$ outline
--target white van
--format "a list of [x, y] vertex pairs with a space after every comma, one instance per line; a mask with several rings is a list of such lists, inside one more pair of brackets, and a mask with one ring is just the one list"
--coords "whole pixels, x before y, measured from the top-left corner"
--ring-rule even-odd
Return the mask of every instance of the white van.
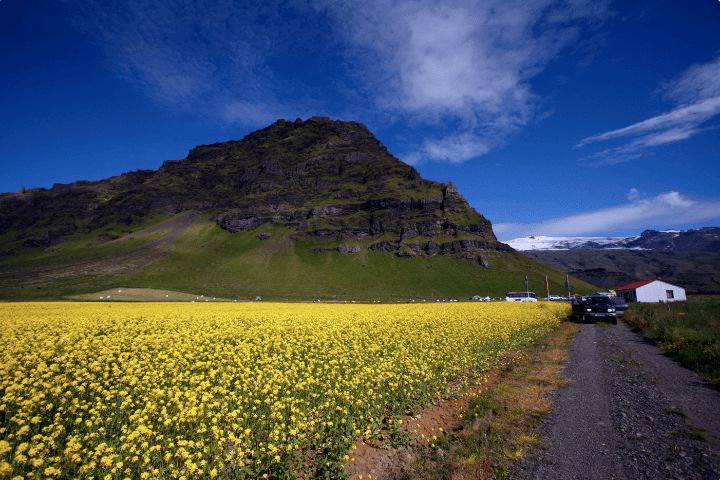
[[506, 294], [505, 301], [522, 302], [537, 302], [537, 298], [535, 293], [531, 292], [510, 292]]

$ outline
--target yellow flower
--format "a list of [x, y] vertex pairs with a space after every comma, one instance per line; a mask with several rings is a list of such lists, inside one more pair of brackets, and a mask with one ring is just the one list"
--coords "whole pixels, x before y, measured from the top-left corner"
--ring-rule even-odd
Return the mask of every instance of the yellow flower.
[[59, 475], [61, 474], [61, 470], [58, 469], [54, 467], [49, 467], [44, 470], [44, 474], [48, 476]]
[[9, 463], [5, 462], [1, 462], [0, 465], [0, 476], [9, 476], [11, 472], [12, 473], [13, 469]]
[[[0, 428], [0, 459], [14, 458], [13, 473], [23, 475], [43, 466], [62, 465], [77, 469], [77, 477], [100, 479], [113, 469], [114, 477], [139, 476], [152, 465], [164, 465], [167, 478], [224, 472], [223, 462], [234, 465], [262, 465], [272, 459], [283, 463], [281, 452], [304, 454], [302, 445], [322, 445], [341, 437], [352, 444], [367, 428], [370, 436], [382, 425], [403, 425], [396, 415], [430, 395], [446, 396], [448, 384], [469, 387], [487, 379], [485, 373], [511, 347], [532, 340], [566, 315], [567, 306], [505, 304], [382, 305], [210, 304], [200, 312], [189, 304], [132, 304], [0, 303], [0, 330], [13, 333], [0, 339], [0, 384], [4, 390], [3, 411], [16, 411], [18, 422]], [[31, 426], [43, 423], [43, 431], [31, 439]], [[110, 432], [118, 432], [112, 447], [105, 442]], [[149, 477], [160, 476], [160, 469], [154, 469]], [[13, 454], [9, 447], [21, 441]], [[216, 456], [210, 449], [225, 453]]]

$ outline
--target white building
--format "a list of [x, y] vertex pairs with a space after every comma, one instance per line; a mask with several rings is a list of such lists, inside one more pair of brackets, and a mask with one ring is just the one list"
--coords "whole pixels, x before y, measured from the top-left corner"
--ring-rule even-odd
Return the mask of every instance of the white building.
[[686, 296], [685, 289], [681, 287], [658, 280], [650, 280], [646, 281], [636, 282], [617, 289], [616, 294], [624, 298], [628, 302], [638, 302], [651, 303], [681, 301], [686, 301]]

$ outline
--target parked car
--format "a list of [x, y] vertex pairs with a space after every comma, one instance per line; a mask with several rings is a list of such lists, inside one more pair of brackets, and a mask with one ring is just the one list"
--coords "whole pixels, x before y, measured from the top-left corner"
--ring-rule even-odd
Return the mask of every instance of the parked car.
[[592, 320], [604, 320], [616, 325], [617, 323], [617, 314], [615, 306], [609, 297], [601, 295], [593, 295], [589, 296], [582, 296], [573, 300], [572, 305], [572, 314], [574, 318], [582, 318], [583, 321]]
[[505, 299], [506, 301], [523, 302], [537, 302], [537, 295], [533, 292], [507, 292]]
[[625, 299], [621, 297], [613, 297], [615, 298], [611, 298], [611, 301], [615, 307], [617, 315], [620, 316], [630, 307], [627, 304]]

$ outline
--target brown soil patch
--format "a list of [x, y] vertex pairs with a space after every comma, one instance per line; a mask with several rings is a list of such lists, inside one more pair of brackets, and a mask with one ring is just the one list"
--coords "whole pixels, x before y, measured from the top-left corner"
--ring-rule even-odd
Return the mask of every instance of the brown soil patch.
[[433, 437], [441, 437], [449, 433], [462, 429], [462, 416], [472, 400], [476, 398], [484, 389], [498, 382], [501, 366], [485, 373], [486, 380], [461, 392], [460, 398], [447, 400], [430, 406], [414, 417], [407, 416], [403, 418], [403, 426], [400, 431], [411, 433], [411, 440], [406, 447], [389, 449], [378, 448], [361, 440], [356, 441], [349, 454], [351, 458], [345, 469], [351, 480], [361, 479], [385, 480], [401, 478], [418, 453], [422, 452], [425, 448], [433, 444]]
[[[400, 431], [411, 432], [411, 440], [405, 447], [386, 450], [358, 439], [349, 453], [351, 459], [344, 470], [351, 480], [385, 480], [418, 478], [487, 479], [495, 478], [494, 468], [499, 467], [503, 472], [508, 461], [523, 455], [527, 446], [537, 440], [533, 428], [538, 418], [549, 411], [551, 404], [549, 397], [551, 392], [566, 384], [560, 374], [567, 357], [566, 351], [569, 340], [577, 329], [573, 324], [563, 323], [557, 330], [548, 334], [546, 344], [507, 353], [500, 365], [486, 373], [482, 382], [461, 392], [459, 399], [443, 401], [428, 407], [415, 417], [405, 417]], [[478, 415], [470, 404], [483, 395], [499, 406], [500, 411], [488, 410]], [[433, 447], [434, 437], [446, 437], [441, 446]], [[474, 446], [461, 453], [458, 449], [461, 444]], [[430, 473], [442, 469], [442, 475]], [[495, 436], [491, 442], [489, 435]]]

